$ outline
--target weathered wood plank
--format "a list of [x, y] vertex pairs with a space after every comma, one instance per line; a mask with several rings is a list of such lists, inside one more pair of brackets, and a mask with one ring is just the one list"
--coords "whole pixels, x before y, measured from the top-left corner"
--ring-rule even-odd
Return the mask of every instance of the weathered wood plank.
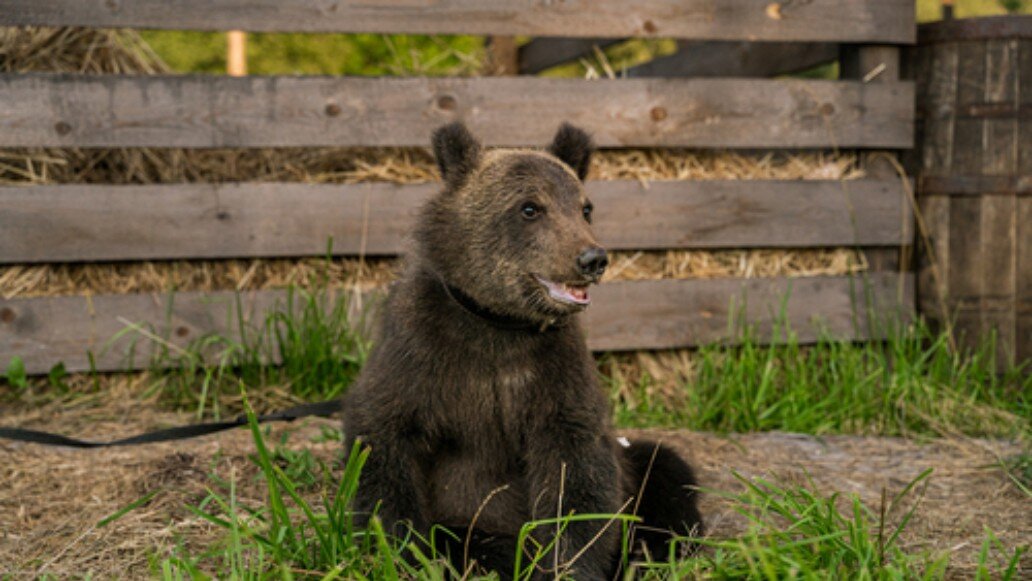
[[996, 40], [1004, 38], [1032, 39], [1032, 20], [1017, 14], [1012, 15], [990, 16], [974, 18], [960, 18], [954, 19], [948, 18], [938, 21], [925, 23], [920, 26], [918, 32], [920, 44], [948, 43], [963, 42], [977, 40]]
[[866, 82], [884, 83], [898, 81], [900, 74], [900, 51], [898, 47], [892, 46], [862, 46], [850, 45], [842, 48], [840, 78], [857, 79]]
[[1018, 48], [1018, 62], [1017, 66], [1018, 84], [1018, 96], [1016, 101], [1020, 103], [1032, 103], [1032, 42], [1021, 42]]
[[[1032, 174], [1020, 175], [960, 175], [942, 176], [930, 175], [922, 176], [918, 181], [921, 194], [945, 196], [980, 196], [988, 194], [1008, 194], [1020, 196], [1027, 196], [1032, 194]], [[1032, 143], [1032, 130], [1028, 134], [1028, 143]], [[1020, 163], [1020, 150], [1018, 156]]]
[[918, 101], [923, 109], [924, 123], [922, 171], [918, 172], [930, 175], [949, 175], [953, 172], [952, 163], [955, 140], [955, 126], [956, 100], [959, 83], [959, 51], [957, 43], [946, 43], [923, 49], [932, 52], [932, 64], [928, 74], [919, 76], [927, 78], [927, 96]]
[[[156, 259], [297, 256], [325, 254], [330, 238], [334, 254], [391, 255], [401, 253], [419, 207], [439, 186], [435, 183], [403, 186], [387, 184], [320, 185], [288, 183], [252, 183], [248, 184], [174, 184], [139, 186], [75, 185], [0, 187], [0, 263], [18, 263]], [[911, 213], [898, 179], [845, 181], [659, 181], [644, 185], [636, 181], [588, 181], [588, 191], [596, 207], [595, 228], [601, 242], [611, 249], [651, 249], [739, 247], [893, 246], [907, 243], [911, 236]]]
[[837, 59], [839, 54], [838, 45], [827, 43], [767, 43], [710, 41], [686, 44], [675, 54], [655, 59], [627, 70], [625, 75], [632, 78], [655, 77], [767, 77], [803, 71]]
[[[871, 339], [887, 337], [886, 323], [913, 307], [913, 280], [910, 274], [876, 273], [866, 279], [845, 277], [820, 277], [789, 279], [730, 279], [679, 281], [671, 280], [608, 284], [596, 291], [597, 304], [586, 311], [586, 324], [590, 347], [594, 350], [629, 350], [685, 347], [720, 341], [735, 342], [742, 329], [728, 331], [729, 318], [753, 325], [760, 341], [782, 341], [785, 322], [801, 343], [813, 343], [824, 334], [837, 338]], [[869, 318], [869, 311], [879, 315]]]
[[[773, 332], [785, 320], [802, 343], [813, 342], [824, 333], [842, 339], [883, 338], [886, 329], [868, 318], [866, 304], [873, 304], [873, 312], [888, 316], [912, 309], [912, 277], [893, 274], [874, 274], [868, 279], [841, 277], [778, 279], [673, 280], [607, 283], [593, 291], [593, 304], [583, 316], [592, 350], [620, 350], [686, 347], [714, 341], [734, 341], [740, 330], [729, 332], [728, 317], [733, 314], [756, 326], [759, 340], [784, 340]], [[157, 343], [131, 328], [137, 326], [177, 347], [210, 333], [237, 334], [239, 314], [250, 326], [260, 325], [267, 313], [284, 308], [285, 291], [265, 291], [241, 293], [181, 293], [173, 297], [147, 294], [82, 297], [58, 297], [0, 300], [0, 364], [17, 355], [22, 358], [29, 373], [44, 373], [61, 361], [70, 372], [89, 369], [88, 351], [93, 353], [98, 371], [110, 371], [147, 367]]]
[[985, 102], [990, 103], [1018, 103], [1019, 77], [1019, 72], [1017, 68], [1019, 59], [1019, 41], [1014, 39], [987, 41], [985, 47], [985, 67], [986, 71], [985, 92]]
[[[1015, 362], [1032, 361], [1032, 196], [1019, 197], [1016, 201], [1016, 219], [1017, 229], [1015, 242], [1016, 254], [1015, 258], [1016, 294], [1015, 298], [1016, 326]], [[1032, 102], [1032, 43], [1024, 43], [1021, 48], [1023, 65], [1018, 69], [1021, 77], [1020, 98], [1027, 102]], [[1019, 175], [1032, 176], [1032, 147], [1021, 147], [1019, 152], [1018, 167]], [[1021, 143], [1032, 143], [1032, 122], [1025, 120], [1019, 129], [1019, 139]], [[1032, 177], [1028, 177], [1029, 191], [1032, 192]]]
[[958, 45], [958, 72], [957, 105], [965, 105], [971, 103], [981, 103], [985, 101], [985, 89], [987, 81], [986, 74], [986, 41], [968, 42]]
[[952, 144], [951, 142], [952, 156], [949, 168], [952, 174], [967, 175], [979, 175], [983, 168], [985, 119], [967, 119], [957, 118], [953, 122]]
[[1015, 339], [1016, 343], [1015, 358], [1017, 362], [1032, 361], [1032, 197], [1025, 197], [1016, 199], [1016, 208], [1017, 237], [1015, 242], [1016, 254], [1016, 295], [1015, 299], [1016, 327]]
[[951, 239], [950, 232], [950, 197], [925, 195], [919, 198], [920, 211], [927, 231], [927, 238], [920, 239], [918, 243], [918, 262], [917, 275], [918, 309], [924, 314], [940, 323], [945, 323], [949, 318], [948, 296], [951, 259], [949, 252]]
[[[880, 84], [893, 83], [899, 81], [901, 60], [900, 49], [894, 46], [867, 46], [845, 45], [840, 49], [840, 77], [859, 80], [864, 83]], [[911, 269], [910, 263], [913, 256], [913, 235], [902, 242], [902, 248], [892, 252], [893, 249], [869, 248], [864, 250], [865, 259], [872, 268], [884, 270], [888, 266], [895, 266], [897, 270], [906, 271]], [[881, 179], [900, 179], [897, 170], [897, 164], [890, 156], [898, 158], [897, 154], [877, 153], [862, 153], [861, 161], [868, 176]], [[906, 228], [911, 229], [912, 216], [908, 214], [904, 219], [907, 221]]]
[[130, 2], [105, 0], [0, 0], [0, 25], [59, 25], [175, 29], [322, 32], [507, 35], [587, 37], [671, 37], [738, 40], [838, 41], [912, 43], [917, 35], [912, 0], [811, 0], [803, 3], [762, 0], [638, 0], [632, 3], [621, 0], [572, 0], [548, 2], [537, 0], [349, 0], [345, 2], [313, 2], [306, 0], [252, 0], [243, 5], [237, 0], [178, 0], [172, 10], [166, 0], [134, 0]]
[[980, 306], [983, 290], [982, 217], [982, 198], [954, 198], [950, 200], [949, 233], [949, 245], [948, 254], [950, 261], [948, 285], [951, 299], [958, 303], [972, 308]]
[[673, 146], [770, 148], [841, 147], [911, 147], [913, 139], [913, 84], [906, 82], [870, 84], [821, 80], [711, 79], [639, 79], [597, 80], [512, 77], [468, 79], [448, 78], [375, 78], [152, 76], [140, 77], [35, 74], [0, 76], [0, 146], [160, 147], [383, 146], [424, 146], [433, 128], [461, 118], [490, 145], [540, 145], [548, 142], [559, 124], [565, 120], [588, 129], [600, 146]]
[[500, 76], [519, 74], [519, 56], [516, 38], [511, 36], [492, 36], [487, 39], [485, 43], [487, 58], [483, 72], [485, 75]]
[[996, 358], [1001, 370], [1008, 363], [1013, 363], [1016, 323], [1016, 263], [1017, 251], [1015, 247], [1018, 225], [1015, 220], [1017, 209], [1017, 197], [1012, 195], [988, 195], [981, 198], [981, 217], [982, 285], [981, 308], [983, 337], [996, 336]]

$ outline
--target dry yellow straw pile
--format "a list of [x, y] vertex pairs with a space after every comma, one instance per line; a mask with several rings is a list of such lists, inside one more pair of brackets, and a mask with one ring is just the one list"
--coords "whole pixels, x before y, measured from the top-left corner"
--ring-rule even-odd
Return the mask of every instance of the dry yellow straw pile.
[[[141, 184], [182, 182], [281, 181], [320, 183], [390, 182], [415, 183], [437, 180], [433, 161], [425, 149], [294, 148], [189, 150], [136, 148], [132, 149], [0, 149], [0, 184], [83, 183]], [[329, 274], [331, 286], [372, 285], [386, 283], [396, 268], [393, 260], [338, 258], [328, 264], [324, 259], [184, 261], [0, 266], [0, 295], [5, 298], [73, 294], [182, 290], [257, 289], [309, 284]], [[595, 158], [591, 178], [600, 180], [721, 179], [853, 179], [861, 176], [855, 155], [832, 153], [779, 153], [757, 154], [667, 149], [603, 151]], [[170, 71], [135, 32], [84, 29], [0, 28], [0, 71], [152, 74]], [[641, 252], [616, 254], [609, 279], [633, 279], [835, 275], [865, 269], [862, 256], [848, 249]]]

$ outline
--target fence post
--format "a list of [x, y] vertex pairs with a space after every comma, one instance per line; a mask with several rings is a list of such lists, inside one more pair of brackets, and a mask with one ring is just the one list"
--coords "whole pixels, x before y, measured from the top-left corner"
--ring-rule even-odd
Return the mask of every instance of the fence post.
[[230, 76], [245, 76], [249, 73], [247, 71], [246, 48], [246, 35], [245, 31], [236, 30], [227, 32], [227, 41], [228, 45], [227, 54], [227, 74]]
[[515, 37], [511, 36], [493, 36], [488, 38], [486, 43], [487, 55], [487, 69], [484, 73], [491, 76], [506, 76], [519, 74], [519, 55]]
[[[900, 50], [897, 46], [881, 45], [847, 45], [842, 47], [840, 55], [840, 77], [844, 79], [853, 79], [868, 83], [887, 83], [899, 81], [900, 75]], [[910, 246], [906, 244], [900, 248], [866, 248], [864, 253], [871, 270], [906, 270]], [[868, 176], [875, 178], [887, 178], [898, 177], [896, 167], [882, 155], [872, 155], [864, 153], [860, 159]]]

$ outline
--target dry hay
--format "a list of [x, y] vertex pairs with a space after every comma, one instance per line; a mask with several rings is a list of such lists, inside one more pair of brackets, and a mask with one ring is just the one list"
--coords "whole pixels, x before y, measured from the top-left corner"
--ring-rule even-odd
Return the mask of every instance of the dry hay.
[[[388, 284], [400, 270], [400, 260], [385, 258], [335, 258], [329, 261], [321, 258], [198, 261], [164, 261], [38, 265], [17, 265], [0, 267], [0, 297], [4, 298], [145, 292], [240, 290], [258, 290], [290, 287], [313, 288], [323, 286], [334, 289], [367, 288]], [[847, 249], [807, 249], [803, 250], [746, 250], [613, 253], [613, 266], [605, 280], [699, 279], [703, 278], [834, 275], [866, 270], [866, 263], [862, 253]]]
[[[260, 507], [265, 501], [264, 489], [248, 456], [254, 451], [248, 430], [235, 431], [181, 442], [128, 448], [82, 451], [0, 442], [0, 562], [0, 573], [9, 572], [17, 578], [42, 576], [145, 577], [151, 573], [149, 559], [166, 557], [181, 543], [195, 556], [226, 535], [184, 508], [204, 500], [209, 486], [229, 494], [211, 478], [234, 479], [239, 505]], [[929, 485], [911, 498], [920, 503], [901, 540], [909, 550], [951, 553], [950, 578], [971, 578], [987, 525], [1009, 549], [1032, 541], [1032, 506], [995, 466], [999, 458], [1022, 452], [1018, 444], [961, 439], [919, 444], [900, 439], [839, 436], [814, 437], [775, 433], [727, 436], [652, 431], [691, 458], [705, 489], [734, 492], [743, 488], [732, 473], [806, 486], [811, 480], [825, 496], [835, 491], [857, 495], [877, 513], [884, 490], [889, 499], [927, 468], [934, 468]], [[152, 401], [139, 396], [140, 384], [114, 382], [98, 394], [34, 408], [0, 412], [2, 424], [47, 429], [59, 426], [63, 433], [107, 439], [191, 421], [188, 414], [158, 411]], [[320, 438], [325, 427], [339, 427], [335, 420], [311, 419], [292, 426], [275, 425], [266, 441], [280, 442], [282, 433], [291, 432], [286, 448], [307, 451], [331, 464], [341, 456], [340, 444]], [[708, 493], [702, 503], [711, 537], [722, 538], [741, 534], [746, 524], [725, 499]], [[153, 498], [104, 528], [97, 527], [99, 521], [154, 491]], [[310, 487], [303, 492], [314, 499], [320, 491]], [[1025, 556], [1023, 573], [1032, 565]], [[899, 513], [888, 516], [898, 523]], [[632, 438], [642, 431], [629, 431]]]
[[91, 74], [158, 74], [171, 72], [170, 68], [151, 49], [135, 31], [80, 28], [70, 27], [0, 27], [0, 73], [55, 72]]
[[[0, 184], [92, 183], [135, 184], [202, 182], [281, 182], [336, 183], [386, 182], [401, 184], [421, 183], [438, 180], [437, 170], [429, 151], [422, 148], [321, 148], [216, 149], [137, 148], [121, 149], [62, 149], [0, 150]], [[594, 158], [590, 178], [601, 180], [636, 180], [645, 183], [655, 180], [764, 179], [797, 180], [855, 179], [864, 176], [855, 154], [820, 152], [777, 152], [751, 153], [682, 149], [601, 150]]]
[[366, 259], [337, 258], [330, 261], [318, 258], [280, 259], [61, 264], [53, 265], [22, 265], [0, 268], [0, 298], [86, 294], [114, 294], [144, 292], [242, 290], [258, 290], [289, 287], [312, 288], [323, 286], [330, 288], [347, 288], [381, 286], [393, 279], [398, 262], [391, 259]]

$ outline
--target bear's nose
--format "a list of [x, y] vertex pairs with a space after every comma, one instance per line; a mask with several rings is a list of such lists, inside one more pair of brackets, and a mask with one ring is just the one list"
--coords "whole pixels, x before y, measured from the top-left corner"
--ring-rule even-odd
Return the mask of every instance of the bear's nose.
[[601, 277], [608, 265], [608, 260], [606, 251], [602, 248], [598, 247], [591, 247], [586, 250], [577, 258], [577, 262], [580, 272], [586, 276]]

